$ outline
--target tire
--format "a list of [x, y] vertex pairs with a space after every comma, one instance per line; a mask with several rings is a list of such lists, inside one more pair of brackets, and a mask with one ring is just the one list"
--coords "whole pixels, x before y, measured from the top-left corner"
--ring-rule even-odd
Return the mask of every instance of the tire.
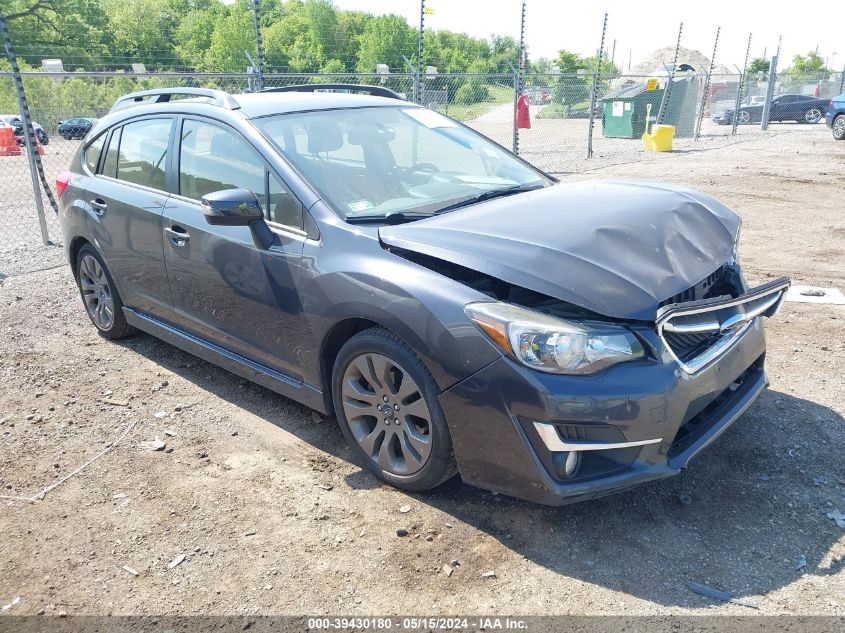
[[46, 133], [42, 132], [38, 134], [37, 135], [38, 139], [41, 144], [44, 145], [48, 145], [49, 143], [49, 138]]
[[753, 123], [753, 117], [751, 113], [745, 110], [740, 110], [737, 115], [737, 125], [745, 125]]
[[832, 124], [832, 130], [834, 139], [842, 141], [845, 140], [845, 114], [839, 114], [833, 119]]
[[64, 140], [66, 140], [66, 141], [71, 139], [71, 137], [67, 135], [63, 134], [61, 135]]
[[372, 328], [355, 335], [340, 350], [332, 370], [332, 398], [338, 422], [351, 448], [367, 469], [380, 479], [399, 489], [414, 492], [429, 490], [445, 482], [458, 472], [446, 419], [438, 399], [439, 390], [429, 372], [411, 348], [399, 337], [384, 328]]
[[803, 114], [803, 119], [799, 120], [799, 123], [815, 124], [822, 120], [824, 115], [819, 108], [810, 108]]
[[112, 340], [123, 338], [134, 333], [135, 329], [127, 323], [123, 310], [123, 304], [110, 273], [98, 252], [89, 243], [80, 249], [77, 256], [75, 271], [76, 279], [85, 308], [90, 320], [104, 338]]

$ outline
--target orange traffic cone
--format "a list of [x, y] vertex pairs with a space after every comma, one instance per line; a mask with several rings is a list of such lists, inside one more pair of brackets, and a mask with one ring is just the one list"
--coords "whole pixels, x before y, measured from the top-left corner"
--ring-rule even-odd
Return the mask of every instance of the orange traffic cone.
[[0, 156], [16, 156], [21, 155], [21, 151], [14, 138], [12, 127], [0, 127]]

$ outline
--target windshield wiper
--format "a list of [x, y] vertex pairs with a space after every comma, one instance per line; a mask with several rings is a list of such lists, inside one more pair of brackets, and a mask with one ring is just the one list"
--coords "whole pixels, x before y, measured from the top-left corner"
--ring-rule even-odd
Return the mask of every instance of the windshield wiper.
[[347, 215], [344, 220], [351, 224], [368, 224], [372, 223], [381, 224], [398, 224], [429, 217], [433, 215], [432, 213], [409, 212], [397, 211], [384, 214], [358, 215]]
[[496, 198], [539, 189], [543, 188], [547, 185], [541, 184], [536, 184], [530, 185], [524, 184], [503, 188], [490, 190], [483, 192], [464, 200], [448, 205], [437, 210], [434, 215], [436, 215], [480, 202]]

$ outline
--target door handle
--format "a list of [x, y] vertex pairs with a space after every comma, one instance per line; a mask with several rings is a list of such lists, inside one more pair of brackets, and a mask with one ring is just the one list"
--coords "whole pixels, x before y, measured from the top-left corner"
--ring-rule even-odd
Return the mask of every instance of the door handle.
[[190, 237], [186, 230], [180, 226], [166, 227], [164, 231], [170, 238], [170, 240], [173, 245], [178, 247], [185, 246]]
[[107, 205], [105, 201], [101, 198], [97, 198], [90, 201], [90, 204], [97, 214], [100, 215], [104, 214], [107, 209]]

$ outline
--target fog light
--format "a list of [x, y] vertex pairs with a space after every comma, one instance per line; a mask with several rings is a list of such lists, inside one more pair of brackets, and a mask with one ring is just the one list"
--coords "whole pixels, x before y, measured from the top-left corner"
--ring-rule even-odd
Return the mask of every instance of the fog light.
[[564, 478], [570, 478], [576, 473], [581, 462], [581, 456], [579, 451], [570, 451], [566, 452], [558, 452], [553, 455], [553, 461], [555, 469], [558, 475]]

